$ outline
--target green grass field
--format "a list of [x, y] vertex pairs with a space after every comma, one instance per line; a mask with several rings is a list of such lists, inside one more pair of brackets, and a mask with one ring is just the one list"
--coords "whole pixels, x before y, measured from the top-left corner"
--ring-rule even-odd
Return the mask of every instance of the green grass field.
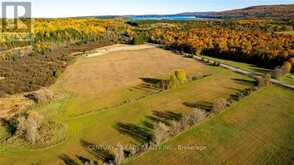
[[[293, 109], [294, 105], [294, 92], [288, 90], [276, 87], [269, 87], [261, 90], [234, 105], [223, 113], [212, 119], [203, 123], [171, 140], [165, 144], [171, 150], [159, 151], [151, 151], [136, 159], [127, 163], [129, 164], [217, 164], [289, 164], [293, 163], [294, 156], [294, 113]], [[197, 150], [176, 150], [181, 145], [186, 146], [188, 145], [203, 146], [207, 148], [201, 151]]]
[[[88, 148], [82, 145], [82, 141], [92, 144], [112, 145], [119, 143], [125, 145], [139, 144], [141, 140], [129, 134], [118, 132], [117, 123], [132, 124], [140, 127], [155, 111], [183, 113], [192, 111], [194, 109], [183, 104], [187, 102], [200, 102], [213, 103], [216, 99], [225, 98], [253, 85], [252, 79], [222, 68], [203, 65], [189, 58], [185, 63], [179, 57], [174, 57], [173, 68], [180, 61], [184, 67], [188, 64], [194, 68], [189, 71], [190, 74], [211, 74], [211, 76], [185, 84], [179, 88], [161, 92], [150, 90], [135, 90], [139, 86], [130, 84], [119, 88], [114, 88], [106, 95], [98, 93], [93, 97], [84, 93], [85, 91], [77, 91], [83, 93], [82, 97], [76, 93], [64, 91], [62, 82], [51, 88], [57, 91], [61, 91], [65, 97], [48, 104], [40, 104], [32, 107], [27, 111], [38, 111], [46, 117], [64, 125], [64, 130], [54, 138], [59, 139], [56, 143], [46, 147], [32, 148], [20, 143], [0, 143], [0, 165], [13, 164], [17, 165], [38, 164], [63, 164], [71, 162], [81, 164], [80, 157], [97, 161], [97, 155], [88, 152]], [[199, 145], [208, 147], [201, 152], [193, 150], [181, 150], [153, 151], [125, 163], [136, 164], [189, 164], [200, 163], [213, 164], [241, 164], [246, 161], [250, 164], [275, 163], [279, 161], [287, 163], [291, 160], [293, 153], [293, 142], [294, 114], [293, 110], [294, 96], [293, 91], [272, 86], [259, 91], [235, 104], [223, 113], [212, 118], [168, 141], [166, 145], [173, 147], [180, 145]], [[72, 84], [73, 89], [83, 89], [82, 86], [89, 80], [85, 77], [82, 84]], [[0, 140], [6, 137], [5, 128], [0, 125]], [[79, 76], [68, 74], [75, 77], [75, 81], [79, 82]], [[96, 84], [96, 80], [90, 83]], [[66, 81], [71, 82], [72, 78]], [[165, 72], [166, 76], [170, 72]]]
[[252, 72], [259, 74], [262, 74], [271, 72], [271, 70], [269, 69], [257, 67], [257, 66], [250, 64], [239, 62], [228, 60], [216, 58], [205, 56], [205, 57], [209, 59], [218, 61], [222, 63], [236, 67], [241, 69], [244, 70]]
[[[75, 160], [78, 161], [76, 157], [78, 155], [88, 158], [94, 158], [94, 156], [88, 153], [86, 149], [81, 145], [80, 141], [83, 140], [96, 144], [117, 144], [118, 142], [122, 144], [133, 144], [138, 142], [136, 140], [126, 135], [119, 133], [114, 127], [118, 122], [139, 124], [145, 120], [147, 115], [152, 115], [152, 111], [159, 111], [186, 112], [191, 110], [191, 108], [184, 106], [183, 103], [189, 101], [207, 101], [211, 102], [216, 99], [222, 97], [227, 97], [231, 94], [235, 93], [238, 89], [242, 89], [247, 87], [251, 84], [244, 83], [240, 80], [247, 78], [223, 69], [213, 67], [209, 67], [214, 73], [213, 75], [204, 79], [189, 83], [178, 89], [167, 91], [138, 100], [138, 101], [129, 103], [116, 108], [110, 109], [103, 111], [99, 110], [96, 112], [74, 117], [68, 117], [64, 111], [69, 111], [72, 109], [64, 109], [64, 105], [75, 104], [71, 99], [67, 99], [46, 105], [35, 107], [34, 110], [37, 110], [65, 124], [66, 128], [67, 139], [60, 144], [44, 149], [33, 150], [18, 146], [16, 147], [12, 145], [1, 145], [0, 162], [4, 164], [32, 164], [30, 163], [55, 164], [62, 163], [62, 160], [57, 157], [65, 153]], [[24, 161], [19, 162], [15, 162], [16, 159]]]

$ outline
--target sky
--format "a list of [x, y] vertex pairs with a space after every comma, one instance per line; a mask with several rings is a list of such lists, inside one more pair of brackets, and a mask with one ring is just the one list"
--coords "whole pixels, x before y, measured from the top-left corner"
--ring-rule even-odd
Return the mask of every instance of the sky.
[[[213, 11], [217, 11], [233, 9], [240, 8], [257, 5], [282, 4], [294, 4], [294, 0], [25, 0], [32, 3], [32, 17], [62, 17], [85, 16], [108, 15], [132, 15], [155, 14], [174, 14], [184, 12]], [[17, 0], [17, 2], [21, 1], [23, 0]], [[4, 0], [7, 1], [13, 1], [11, 0]]]

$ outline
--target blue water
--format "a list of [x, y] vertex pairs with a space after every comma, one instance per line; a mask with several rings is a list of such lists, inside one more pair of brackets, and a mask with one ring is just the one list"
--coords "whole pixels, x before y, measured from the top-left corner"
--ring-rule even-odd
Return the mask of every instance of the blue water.
[[172, 15], [168, 16], [131, 16], [130, 18], [134, 19], [135, 20], [201, 20], [204, 18], [200, 18], [193, 16], [181, 16]]

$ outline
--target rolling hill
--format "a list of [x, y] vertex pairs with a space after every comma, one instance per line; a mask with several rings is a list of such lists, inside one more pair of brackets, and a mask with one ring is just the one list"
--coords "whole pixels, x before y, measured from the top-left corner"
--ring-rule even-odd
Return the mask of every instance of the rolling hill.
[[224, 18], [263, 18], [284, 19], [294, 19], [294, 4], [291, 4], [287, 5], [269, 5], [257, 6], [249, 7], [241, 9], [232, 10], [217, 12], [190, 12], [178, 14], [181, 15], [187, 15], [191, 16], [191, 15], [199, 17], [203, 17]]

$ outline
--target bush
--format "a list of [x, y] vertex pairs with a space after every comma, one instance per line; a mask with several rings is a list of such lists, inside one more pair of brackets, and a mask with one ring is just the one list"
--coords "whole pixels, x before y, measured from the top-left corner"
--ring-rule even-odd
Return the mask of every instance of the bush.
[[267, 74], [264, 75], [264, 79], [265, 79], [266, 86], [270, 86], [271, 84], [271, 75], [267, 73]]
[[196, 124], [196, 123], [201, 121], [205, 119], [207, 115], [205, 111], [198, 109], [194, 109], [193, 112], [189, 113], [189, 115], [194, 124]]
[[213, 66], [217, 66], [217, 67], [221, 65], [221, 63], [217, 61], [214, 61], [213, 64]]
[[53, 72], [53, 76], [56, 78], [59, 78], [60, 77], [62, 73], [61, 69], [58, 69]]
[[170, 75], [169, 81], [168, 84], [168, 89], [173, 89], [178, 87], [182, 84], [188, 81], [188, 79], [185, 71], [183, 70], [177, 70], [171, 74]]
[[47, 88], [43, 88], [35, 92], [33, 92], [31, 93], [26, 95], [25, 97], [26, 97], [32, 100], [37, 103], [49, 102], [50, 101], [54, 98], [54, 93], [48, 89]]
[[38, 141], [40, 137], [39, 130], [42, 124], [43, 118], [38, 112], [30, 112], [27, 117], [23, 116], [20, 116], [16, 119], [17, 123], [17, 128], [15, 134], [16, 136], [20, 136], [26, 138], [24, 139], [33, 144], [34, 144]]
[[18, 127], [18, 123], [17, 119], [13, 118], [11, 118], [11, 119], [7, 121], [7, 125], [6, 125], [8, 133], [11, 135], [14, 135], [17, 131]]
[[291, 72], [292, 70], [292, 66], [291, 62], [293, 61], [289, 62], [291, 61], [287, 62], [284, 62], [284, 63], [281, 68], [276, 68], [272, 73], [273, 78], [278, 79], [283, 76]]
[[277, 79], [281, 78], [284, 74], [282, 69], [281, 68], [277, 68], [273, 70], [272, 73], [272, 77], [276, 79]]
[[115, 160], [115, 164], [119, 165], [120, 164], [124, 161], [125, 157], [124, 152], [124, 148], [121, 144], [117, 144], [114, 148], [112, 152]]
[[281, 68], [283, 71], [284, 75], [290, 73], [292, 69], [292, 64], [289, 62], [284, 62], [283, 66]]
[[175, 75], [179, 82], [181, 83], [185, 83], [187, 80], [187, 76], [185, 71], [183, 70], [177, 70], [176, 72], [175, 70]]
[[229, 99], [228, 98], [228, 103], [231, 104], [235, 101], [238, 101], [243, 98], [247, 96], [250, 96], [252, 93], [253, 92], [258, 90], [258, 87], [250, 87], [252, 88], [247, 88], [238, 92], [235, 94], [231, 95]]
[[40, 54], [44, 55], [45, 54], [51, 51], [52, 50], [51, 47], [51, 43], [40, 43], [36, 44], [33, 44], [32, 54], [33, 52], [35, 55]]
[[39, 140], [40, 137], [39, 132], [39, 128], [41, 127], [42, 121], [42, 116], [38, 114], [40, 113], [35, 112], [31, 112], [33, 113], [30, 113], [27, 119], [24, 124], [24, 127], [26, 131], [26, 141], [27, 139], [30, 143], [35, 144], [37, 140]]
[[179, 132], [183, 131], [184, 127], [183, 128], [181, 122], [179, 122], [174, 120], [170, 122], [170, 134], [173, 136], [177, 135]]
[[139, 36], [136, 36], [133, 38], [132, 43], [134, 45], [138, 45], [146, 43], [145, 42], [145, 40], [143, 36], [141, 35], [137, 35]]
[[203, 111], [199, 109], [196, 109], [189, 113], [186, 113], [182, 119], [182, 127], [185, 128], [190, 127], [205, 119], [206, 117], [206, 113]]
[[258, 77], [256, 78], [257, 86], [260, 87], [264, 87], [272, 85], [271, 84], [271, 75], [270, 74], [266, 74], [262, 77]]
[[217, 99], [213, 104], [212, 111], [216, 113], [221, 111], [225, 109], [229, 104], [228, 100], [223, 98], [219, 99]]
[[19, 116], [17, 119], [16, 135], [19, 136], [21, 136], [25, 134], [26, 132], [25, 133], [26, 129], [26, 117], [24, 116]]
[[163, 141], [169, 137], [169, 132], [170, 128], [166, 125], [163, 123], [160, 122], [155, 126], [153, 135], [152, 139], [152, 143], [153, 142], [158, 145]]
[[170, 76], [168, 85], [168, 89], [174, 89], [178, 87], [179, 87], [180, 83], [177, 78], [175, 74], [174, 73], [170, 74]]

